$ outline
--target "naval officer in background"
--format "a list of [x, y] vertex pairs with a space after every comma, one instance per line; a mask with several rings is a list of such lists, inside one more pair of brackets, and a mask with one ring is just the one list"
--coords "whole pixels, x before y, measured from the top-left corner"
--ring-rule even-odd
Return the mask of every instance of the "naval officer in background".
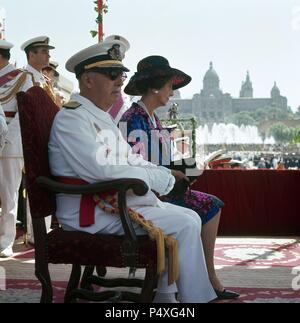
[[17, 92], [26, 91], [33, 86], [33, 80], [32, 75], [25, 71], [17, 68], [13, 65], [9, 63], [10, 57], [10, 50], [14, 45], [4, 40], [0, 40], [0, 101], [4, 111], [8, 128], [8, 132], [5, 137], [3, 150], [0, 149], [0, 197], [2, 210], [0, 220], [0, 257], [9, 257], [13, 255], [13, 246], [16, 235], [16, 227], [18, 204], [18, 193], [22, 178], [22, 170], [24, 166], [20, 127], [19, 122], [18, 109], [16, 97]]

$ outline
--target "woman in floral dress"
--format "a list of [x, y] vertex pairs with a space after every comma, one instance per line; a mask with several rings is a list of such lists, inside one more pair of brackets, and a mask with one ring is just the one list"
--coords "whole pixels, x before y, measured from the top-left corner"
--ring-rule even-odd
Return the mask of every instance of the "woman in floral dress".
[[[159, 119], [155, 113], [157, 108], [167, 105], [170, 97], [173, 96], [173, 91], [182, 87], [190, 83], [191, 79], [188, 75], [177, 69], [171, 68], [168, 61], [164, 57], [158, 56], [150, 56], [140, 61], [135, 74], [130, 80], [124, 92], [132, 96], [141, 96], [141, 100], [132, 104], [131, 108], [125, 112], [119, 124], [120, 129], [135, 152], [143, 155], [145, 159], [162, 166], [166, 165], [165, 162], [170, 162], [170, 135], [162, 126]], [[212, 284], [219, 298], [222, 299], [239, 297], [237, 293], [225, 289], [216, 274], [214, 264], [214, 251], [216, 238], [220, 220], [221, 213], [224, 203], [217, 197], [201, 192], [193, 190], [189, 190], [180, 196], [171, 196], [163, 197], [164, 202], [167, 202], [192, 209], [198, 213], [202, 220], [202, 239], [209, 277]], [[188, 179], [185, 174], [177, 170], [173, 170], [172, 172], [177, 181]]]

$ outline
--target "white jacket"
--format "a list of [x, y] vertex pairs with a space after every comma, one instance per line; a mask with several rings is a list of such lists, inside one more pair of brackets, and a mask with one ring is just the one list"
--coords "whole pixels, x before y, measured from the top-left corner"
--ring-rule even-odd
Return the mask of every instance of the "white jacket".
[[[19, 122], [19, 116], [17, 112], [18, 110], [16, 96], [13, 96], [10, 101], [2, 104], [3, 112], [16, 112], [15, 118], [7, 118], [8, 126], [8, 132], [5, 139], [6, 143], [2, 152], [0, 152], [0, 158], [19, 158], [23, 157], [23, 156], [20, 127]], [[5, 93], [9, 93], [21, 76], [23, 74], [19, 74], [17, 77], [8, 82], [0, 88], [0, 97], [5, 96]], [[20, 86], [19, 92], [26, 91], [33, 86], [32, 77], [28, 75], [25, 81], [21, 87]], [[10, 64], [0, 70], [0, 78], [8, 73], [13, 71], [17, 68]]]
[[[72, 109], [62, 109], [55, 118], [50, 137], [49, 146], [49, 158], [52, 175], [57, 176], [79, 178], [90, 183], [125, 178], [135, 178], [145, 181], [148, 187], [163, 195], [168, 193], [173, 187], [175, 180], [168, 169], [156, 166], [144, 160], [141, 155], [131, 154], [131, 148], [124, 139], [121, 133], [108, 113], [104, 112], [87, 99], [75, 93], [70, 100], [78, 102], [79, 107]], [[104, 212], [97, 207], [95, 211], [95, 225], [87, 228], [79, 228], [79, 210], [81, 197], [61, 194], [57, 198], [57, 218], [62, 225], [73, 229], [95, 233], [109, 225], [110, 220], [104, 216]], [[128, 206], [151, 206], [164, 207], [162, 203], [150, 189], [145, 196], [139, 197], [130, 192], [127, 199]]]
[[0, 106], [0, 154], [4, 146], [6, 134], [7, 134], [8, 130], [6, 123], [6, 119], [1, 105]]

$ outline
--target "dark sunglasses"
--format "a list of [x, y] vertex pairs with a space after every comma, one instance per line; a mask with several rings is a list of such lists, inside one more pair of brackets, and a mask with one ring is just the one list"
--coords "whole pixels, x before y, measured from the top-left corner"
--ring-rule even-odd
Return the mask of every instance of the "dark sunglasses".
[[97, 71], [96, 72], [107, 76], [112, 81], [114, 81], [120, 77], [124, 80], [127, 78], [127, 74], [124, 71], [120, 70], [105, 70], [97, 69]]

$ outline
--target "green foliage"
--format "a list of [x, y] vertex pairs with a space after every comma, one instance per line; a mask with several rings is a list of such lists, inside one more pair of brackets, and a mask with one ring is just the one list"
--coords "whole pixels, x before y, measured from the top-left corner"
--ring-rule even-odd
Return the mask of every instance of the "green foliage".
[[259, 108], [261, 109], [257, 109], [255, 112], [251, 113], [251, 116], [258, 122], [260, 122], [267, 121], [269, 117], [269, 113], [268, 113], [267, 109], [265, 109]]
[[297, 130], [299, 135], [299, 129], [294, 128], [290, 128], [285, 125], [281, 123], [275, 123], [269, 130], [269, 135], [273, 136], [277, 142], [283, 143], [287, 143], [291, 142], [296, 138], [297, 132]]
[[256, 125], [256, 121], [255, 120], [252, 116], [251, 113], [244, 111], [245, 112], [241, 112], [231, 115], [226, 121], [230, 123], [233, 123], [239, 126], [244, 125]]
[[299, 106], [295, 114], [296, 117], [299, 118], [300, 118], [300, 106]]
[[[240, 126], [241, 124], [248, 125], [258, 125], [264, 122], [271, 121], [279, 121], [295, 119], [295, 115], [290, 108], [286, 111], [280, 109], [275, 106], [265, 106], [267, 107], [257, 109], [253, 111], [245, 111], [234, 114], [227, 118], [225, 122], [231, 122]], [[300, 106], [299, 108], [298, 114], [300, 118]]]
[[94, 30], [91, 30], [90, 32], [93, 38], [95, 38], [98, 34], [98, 32]]
[[296, 144], [300, 143], [300, 128], [296, 128], [298, 129], [294, 129], [294, 133], [293, 137], [291, 141], [291, 144]]
[[[103, 5], [102, 10], [100, 13], [98, 6], [98, 1], [93, 1], [94, 5], [95, 5], [94, 9], [97, 13], [96, 21], [97, 25], [102, 24], [103, 22], [103, 15], [108, 13], [108, 3], [107, 5], [108, 0], [103, 0]], [[90, 33], [93, 38], [95, 38], [98, 34], [98, 30], [91, 30]]]

